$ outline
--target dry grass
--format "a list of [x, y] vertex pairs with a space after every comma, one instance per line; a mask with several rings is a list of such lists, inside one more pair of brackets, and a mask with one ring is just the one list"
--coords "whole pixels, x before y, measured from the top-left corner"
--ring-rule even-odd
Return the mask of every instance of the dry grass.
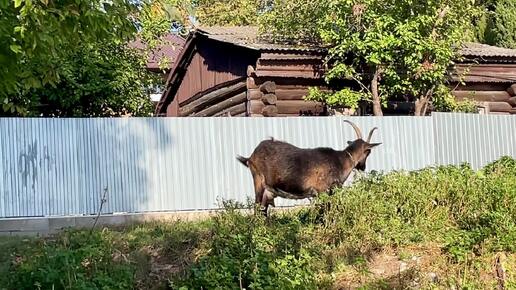
[[[343, 265], [337, 270], [334, 289], [344, 290], [353, 289], [516, 289], [516, 254], [498, 253], [487, 254], [480, 256], [472, 256], [463, 263], [451, 263], [449, 256], [444, 253], [439, 245], [433, 244], [427, 244], [394, 249], [385, 249], [380, 252], [372, 254], [369, 258], [350, 266]], [[501, 267], [505, 273], [505, 279], [501, 282], [497, 269], [497, 261], [500, 256], [502, 257]], [[504, 288], [498, 288], [500, 284]]]

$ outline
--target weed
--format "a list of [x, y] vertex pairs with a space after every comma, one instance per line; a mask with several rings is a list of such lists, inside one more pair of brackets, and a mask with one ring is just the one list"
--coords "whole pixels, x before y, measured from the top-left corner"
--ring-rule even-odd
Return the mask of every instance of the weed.
[[[338, 284], [345, 288], [382, 289], [418, 287], [423, 289], [456, 288], [466, 289], [493, 288], [498, 283], [492, 266], [498, 253], [506, 253], [508, 258], [502, 265], [507, 272], [505, 284], [508, 288], [516, 286], [516, 159], [503, 157], [475, 172], [469, 165], [432, 167], [410, 172], [374, 173], [356, 180], [352, 186], [338, 190], [333, 195], [321, 194], [310, 206], [297, 211], [273, 213], [268, 219], [250, 213], [253, 203], [242, 204], [231, 201], [222, 201], [226, 210], [203, 222], [150, 223], [118, 230], [95, 230], [90, 236], [88, 231], [69, 231], [48, 239], [14, 240], [0, 241], [0, 289], [156, 289], [169, 286], [176, 289], [329, 289]], [[423, 261], [420, 266], [412, 258], [417, 254]], [[408, 268], [401, 273], [401, 265]], [[386, 250], [393, 251], [384, 256]], [[425, 252], [426, 245], [432, 246]]]

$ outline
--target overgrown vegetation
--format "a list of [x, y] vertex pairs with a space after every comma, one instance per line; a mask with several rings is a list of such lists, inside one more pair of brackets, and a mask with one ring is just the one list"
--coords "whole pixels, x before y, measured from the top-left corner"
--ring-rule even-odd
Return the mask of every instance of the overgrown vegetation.
[[265, 14], [261, 23], [263, 32], [270, 32], [272, 38], [281, 41], [290, 36], [291, 41], [309, 39], [320, 42], [329, 47], [329, 51], [326, 61], [329, 69], [324, 78], [329, 84], [344, 80], [353, 80], [356, 84], [355, 88], [348, 87], [329, 93], [314, 92], [309, 98], [319, 100], [327, 100], [328, 105], [342, 105], [353, 109], [357, 107], [359, 101], [367, 101], [372, 103], [374, 115], [382, 115], [382, 108], [388, 100], [402, 99], [415, 102], [415, 115], [425, 115], [432, 98], [447, 88], [448, 70], [459, 57], [459, 50], [463, 42], [472, 36], [473, 32], [470, 28], [473, 17], [479, 13], [473, 2], [468, 0], [454, 1], [418, 1], [396, 0], [385, 1], [375, 0], [347, 1], [336, 0], [332, 1], [302, 1], [302, 5], [292, 5], [298, 1], [276, 1], [273, 9]]
[[[59, 79], [53, 84], [47, 84], [10, 97], [12, 101], [24, 108], [23, 116], [74, 117], [117, 116], [127, 115], [134, 116], [150, 116], [153, 110], [153, 105], [149, 97], [150, 89], [162, 82], [159, 75], [146, 70], [146, 60], [140, 51], [126, 47], [122, 44], [115, 44], [111, 42], [103, 43], [99, 42], [79, 46], [55, 60], [59, 73]], [[18, 112], [6, 112], [5, 115], [19, 115]]]
[[[127, 1], [121, 0], [107, 1], [40, 1], [10, 0], [0, 2], [0, 116], [118, 116], [123, 115], [148, 116], [153, 110], [149, 94], [157, 86], [163, 85], [163, 78], [146, 70], [147, 57], [151, 50], [164, 43], [162, 36], [174, 28], [183, 27], [190, 12], [182, 1]], [[145, 51], [132, 49], [128, 43], [138, 37], [145, 45]]]
[[239, 25], [256, 25], [261, 12], [269, 5], [270, 0], [192, 0], [192, 4], [196, 9], [196, 17], [201, 24], [213, 26], [214, 25], [230, 26]]
[[117, 0], [108, 2], [102, 1], [77, 0], [51, 1], [10, 0], [0, 2], [0, 104], [1, 102], [0, 114], [5, 111], [12, 114], [23, 115], [28, 111], [25, 102], [18, 102], [17, 98], [26, 94], [32, 89], [40, 88], [46, 85], [55, 85], [61, 78], [60, 59], [79, 45], [101, 41], [122, 42], [130, 38], [137, 31], [128, 16], [134, 13], [137, 9], [136, 5], [122, 0]]
[[[160, 223], [147, 224], [121, 230], [96, 230], [92, 233], [88, 230], [78, 230], [68, 231], [51, 238], [43, 239], [5, 238], [0, 240], [0, 289], [156, 289], [160, 289], [172, 273], [180, 273], [185, 267], [193, 262], [194, 251], [207, 233], [209, 222], [188, 223], [184, 222]], [[174, 265], [173, 269], [167, 265]]]
[[504, 157], [475, 172], [468, 164], [430, 168], [411, 172], [373, 173], [356, 181], [351, 187], [342, 189], [332, 196], [322, 195], [309, 206], [296, 210], [274, 213], [268, 220], [239, 210], [240, 204], [226, 202], [226, 210], [203, 222], [180, 222], [141, 225], [120, 231], [103, 229], [89, 236], [88, 232], [78, 231], [67, 232], [54, 238], [1, 243], [0, 284], [6, 289], [102, 289], [125, 289], [129, 288], [154, 289], [168, 285], [174, 289], [337, 289], [352, 287], [366, 289], [385, 289], [415, 287], [426, 289], [495, 289], [500, 282], [509, 290], [516, 286], [516, 159]]

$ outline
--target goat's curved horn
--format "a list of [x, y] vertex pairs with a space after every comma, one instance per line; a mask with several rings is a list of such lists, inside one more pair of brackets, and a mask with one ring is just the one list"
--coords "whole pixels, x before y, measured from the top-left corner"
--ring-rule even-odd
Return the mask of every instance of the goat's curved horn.
[[374, 131], [379, 128], [375, 127], [370, 130], [372, 131], [370, 131], [366, 142], [369, 143], [370, 143], [371, 139], [372, 136]]
[[344, 120], [344, 122], [349, 123], [354, 129], [357, 136], [357, 139], [362, 139], [362, 133], [360, 129], [357, 125], [348, 120]]

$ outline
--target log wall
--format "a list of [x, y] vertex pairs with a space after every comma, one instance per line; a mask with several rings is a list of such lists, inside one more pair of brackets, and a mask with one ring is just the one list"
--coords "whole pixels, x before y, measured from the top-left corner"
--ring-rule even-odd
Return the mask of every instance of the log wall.
[[215, 90], [203, 94], [203, 93], [180, 104], [179, 112], [179, 116], [205, 117], [212, 116], [238, 116], [245, 115], [246, 111], [247, 96], [246, 83], [245, 79], [234, 84], [230, 83]]
[[486, 89], [482, 91], [482, 87], [478, 87], [479, 90], [454, 90], [453, 93], [457, 100], [471, 99], [477, 102], [480, 106], [484, 108], [486, 114], [516, 114], [516, 84], [513, 84], [508, 87], [501, 87], [496, 90], [490, 90], [495, 87], [483, 87]]
[[301, 78], [291, 78], [287, 79], [283, 78], [259, 77], [255, 72], [253, 67], [248, 66], [247, 91], [247, 99], [248, 97], [247, 110], [250, 117], [268, 117], [291, 116], [314, 115], [327, 115], [327, 109], [322, 103], [311, 101], [305, 101], [304, 98], [308, 93], [310, 86], [313, 86], [313, 80], [311, 82]]

